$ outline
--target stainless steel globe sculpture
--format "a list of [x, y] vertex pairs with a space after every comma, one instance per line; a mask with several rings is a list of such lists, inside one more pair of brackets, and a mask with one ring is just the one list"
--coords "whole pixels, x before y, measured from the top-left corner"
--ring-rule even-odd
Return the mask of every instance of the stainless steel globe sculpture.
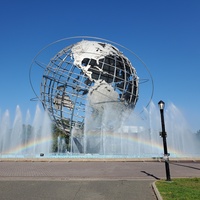
[[96, 41], [83, 40], [68, 46], [57, 53], [50, 61], [46, 67], [42, 78], [40, 95], [41, 95], [40, 99], [45, 109], [47, 109], [52, 119], [56, 122], [57, 126], [64, 130], [67, 134], [71, 134], [71, 130], [73, 126], [78, 126], [79, 129], [83, 129], [84, 123], [86, 104], [91, 108], [91, 112], [95, 113], [99, 113], [103, 107], [104, 104], [112, 104], [113, 102], [121, 107], [122, 112], [127, 109], [134, 109], [138, 99], [138, 89], [139, 79], [134, 68], [128, 58], [114, 46], [108, 43]]

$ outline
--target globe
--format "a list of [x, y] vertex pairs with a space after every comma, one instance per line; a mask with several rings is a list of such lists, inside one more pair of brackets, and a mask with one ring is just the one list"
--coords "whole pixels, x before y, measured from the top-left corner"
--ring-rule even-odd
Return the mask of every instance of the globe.
[[136, 70], [132, 65], [128, 58], [114, 46], [108, 43], [96, 41], [83, 40], [68, 46], [59, 51], [49, 62], [46, 67], [41, 82], [40, 98], [45, 109], [49, 112], [51, 117], [57, 125], [60, 128], [70, 135], [72, 127], [77, 127], [83, 130], [85, 117], [86, 108], [89, 108], [90, 112], [96, 115], [100, 115], [107, 106], [120, 107], [121, 112], [128, 110], [133, 110], [138, 100], [138, 87], [139, 79], [137, 75]]

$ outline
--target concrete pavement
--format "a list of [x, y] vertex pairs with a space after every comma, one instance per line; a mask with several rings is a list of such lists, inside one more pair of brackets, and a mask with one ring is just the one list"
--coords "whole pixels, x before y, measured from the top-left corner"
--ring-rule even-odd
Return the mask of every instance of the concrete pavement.
[[[17, 200], [24, 199], [57, 199], [78, 200], [91, 199], [98, 200], [102, 199], [117, 200], [135, 199], [140, 200], [155, 200], [156, 198], [151, 185], [155, 180], [161, 179], [165, 179], [165, 167], [163, 162], [108, 162], [104, 161], [98, 162], [77, 162], [79, 161], [71, 162], [16, 162], [10, 161], [8, 162], [0, 162], [0, 199], [13, 199]], [[170, 170], [172, 179], [176, 177], [200, 177], [200, 162], [174, 162], [170, 164]]]
[[43, 181], [23, 181], [0, 181], [0, 199], [11, 200], [46, 200], [44, 199], [53, 200], [106, 200], [118, 200], [135, 199], [139, 200], [141, 199], [156, 200], [155, 195], [152, 190], [150, 180], [146, 181], [134, 180], [129, 181], [123, 180], [105, 180], [107, 181], [102, 180], [98, 181], [90, 180], [57, 181]]

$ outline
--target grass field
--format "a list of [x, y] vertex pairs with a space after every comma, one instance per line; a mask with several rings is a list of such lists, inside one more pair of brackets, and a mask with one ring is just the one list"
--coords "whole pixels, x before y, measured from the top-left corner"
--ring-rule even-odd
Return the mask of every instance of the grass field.
[[164, 200], [200, 200], [200, 178], [177, 178], [170, 181], [158, 181], [155, 183], [157, 188], [161, 195], [163, 199]]

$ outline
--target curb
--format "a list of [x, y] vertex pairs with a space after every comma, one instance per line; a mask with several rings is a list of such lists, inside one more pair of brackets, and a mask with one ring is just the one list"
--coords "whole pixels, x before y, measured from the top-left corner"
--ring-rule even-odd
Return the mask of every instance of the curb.
[[161, 197], [160, 193], [157, 188], [155, 184], [156, 181], [155, 180], [152, 184], [152, 187], [157, 199], [158, 200], [163, 200], [162, 195]]
[[[61, 158], [42, 157], [36, 158], [1, 158], [0, 156], [0, 162], [39, 162], [165, 162], [161, 159], [149, 158], [83, 158]], [[177, 159], [177, 158], [175, 159], [170, 159], [171, 164], [172, 163], [191, 162], [195, 162], [199, 163], [200, 162], [200, 158], [181, 158]]]

